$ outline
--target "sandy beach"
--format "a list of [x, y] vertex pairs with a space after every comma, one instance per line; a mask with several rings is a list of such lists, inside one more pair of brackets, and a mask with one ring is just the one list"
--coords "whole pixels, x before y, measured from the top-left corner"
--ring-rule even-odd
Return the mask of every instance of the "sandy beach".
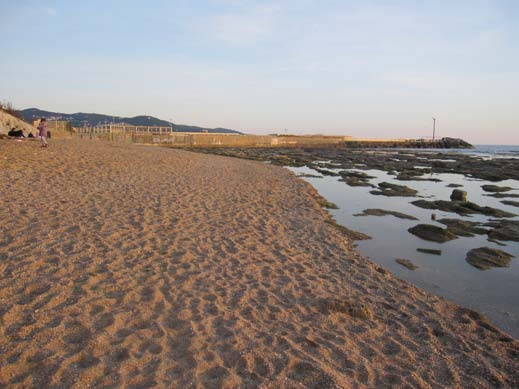
[[313, 188], [286, 169], [264, 163], [163, 148], [69, 140], [54, 140], [49, 149], [42, 149], [37, 142], [0, 139], [0, 387], [68, 387], [249, 388], [450, 387], [519, 387], [519, 342], [492, 325], [482, 316], [408, 284], [353, 250], [352, 245], [330, 221], [330, 215], [318, 204], [322, 200]]

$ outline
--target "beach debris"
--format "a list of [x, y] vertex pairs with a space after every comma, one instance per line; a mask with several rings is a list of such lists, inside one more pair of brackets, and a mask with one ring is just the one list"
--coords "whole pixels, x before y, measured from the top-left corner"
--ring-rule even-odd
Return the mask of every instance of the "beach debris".
[[418, 267], [418, 266], [408, 259], [399, 258], [394, 260], [401, 265], [412, 271], [416, 270]]
[[490, 269], [494, 267], [508, 267], [511, 259], [513, 256], [506, 252], [500, 250], [487, 247], [481, 247], [473, 249], [468, 252], [466, 257], [466, 261], [473, 266], [481, 270], [486, 270]]
[[370, 191], [371, 194], [376, 195], [381, 195], [393, 197], [393, 196], [408, 197], [415, 197], [417, 191], [406, 186], [402, 185], [392, 184], [387, 182], [383, 182], [378, 184], [379, 190], [374, 190]]
[[386, 216], [388, 215], [396, 217], [401, 219], [414, 220], [418, 220], [416, 217], [395, 211], [386, 210], [382, 209], [366, 209], [361, 212], [363, 213], [354, 214], [354, 216]]
[[448, 230], [458, 236], [469, 237], [473, 237], [476, 235], [483, 235], [489, 232], [489, 230], [481, 227], [481, 223], [473, 222], [459, 219], [443, 218], [438, 220], [438, 222], [447, 226]]
[[337, 229], [345, 236], [352, 240], [368, 240], [372, 238], [366, 234], [356, 231], [350, 229], [346, 227], [339, 224], [333, 220], [326, 220], [325, 222], [333, 226]]
[[506, 211], [486, 206], [483, 207], [471, 202], [453, 201], [438, 200], [430, 201], [421, 199], [410, 202], [415, 206], [426, 209], [432, 209], [456, 213], [462, 216], [465, 216], [473, 214], [480, 214], [502, 218], [505, 217], [513, 217], [518, 215]]
[[485, 223], [484, 226], [493, 227], [493, 228], [488, 234], [489, 238], [493, 240], [508, 241], [519, 241], [519, 220], [492, 220], [492, 221]]
[[459, 189], [454, 189], [452, 192], [450, 197], [451, 201], [457, 201], [466, 202], [467, 200], [467, 192]]
[[345, 313], [352, 317], [367, 320], [373, 319], [373, 315], [370, 309], [364, 304], [358, 301], [353, 301], [334, 299], [322, 299], [319, 304], [322, 312], [328, 314], [336, 312], [341, 313]]
[[442, 255], [442, 250], [436, 249], [420, 248], [415, 249], [419, 252], [420, 252], [433, 255]]
[[482, 185], [481, 187], [484, 191], [489, 192], [499, 193], [502, 192], [507, 192], [513, 189], [514, 188], [508, 187], [502, 187], [495, 185]]
[[457, 239], [456, 235], [447, 229], [442, 228], [434, 225], [423, 224], [419, 224], [415, 226], [408, 229], [408, 232], [422, 239], [442, 243], [452, 240]]
[[505, 205], [517, 207], [519, 207], [519, 201], [506, 200], [502, 200], [501, 203], [503, 203]]

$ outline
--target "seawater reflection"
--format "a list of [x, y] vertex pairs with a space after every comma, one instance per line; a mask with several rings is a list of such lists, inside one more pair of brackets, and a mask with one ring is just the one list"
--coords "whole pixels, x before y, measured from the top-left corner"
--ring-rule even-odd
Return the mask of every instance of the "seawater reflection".
[[[419, 223], [425, 223], [446, 227], [432, 220], [431, 215], [436, 214], [437, 219], [450, 218], [485, 222], [493, 218], [482, 215], [472, 215], [472, 217], [462, 217], [457, 214], [435, 210], [426, 210], [410, 204], [414, 197], [396, 197], [376, 196], [369, 193], [372, 188], [366, 187], [351, 187], [339, 181], [339, 177], [325, 176], [321, 178], [303, 177], [310, 183], [329, 201], [334, 202], [340, 209], [330, 211], [338, 223], [371, 236], [372, 240], [358, 242], [358, 250], [391, 271], [397, 276], [410, 282], [432, 293], [445, 297], [462, 305], [476, 310], [486, 315], [497, 325], [519, 339], [519, 242], [502, 242], [504, 246], [488, 241], [486, 235], [477, 235], [473, 238], [463, 237], [444, 243], [436, 243], [423, 240], [409, 233], [407, 229]], [[519, 193], [519, 181], [509, 180], [494, 183], [454, 174], [430, 174], [421, 178], [438, 178], [442, 182], [418, 181], [399, 181], [385, 172], [376, 170], [359, 170], [377, 178], [369, 181], [375, 185], [384, 181], [401, 185], [406, 185], [418, 191], [418, 196], [431, 200], [443, 199], [448, 200], [453, 189], [447, 184], [460, 184], [468, 194], [468, 200], [483, 206], [489, 206], [518, 214], [519, 208], [502, 204], [499, 199], [485, 195], [481, 187], [484, 183], [517, 188], [507, 193]], [[466, 253], [473, 248], [485, 246], [500, 249], [516, 256], [508, 268], [496, 268], [483, 271], [475, 268], [465, 261]], [[390, 216], [379, 217], [375, 216], [352, 216], [369, 208], [378, 208], [405, 213], [417, 217], [418, 221], [401, 219]], [[394, 262], [397, 258], [409, 259], [420, 268], [412, 271]], [[442, 249], [442, 256], [417, 252], [416, 248]], [[320, 175], [315, 170], [304, 168], [288, 168], [297, 174], [307, 174]]]

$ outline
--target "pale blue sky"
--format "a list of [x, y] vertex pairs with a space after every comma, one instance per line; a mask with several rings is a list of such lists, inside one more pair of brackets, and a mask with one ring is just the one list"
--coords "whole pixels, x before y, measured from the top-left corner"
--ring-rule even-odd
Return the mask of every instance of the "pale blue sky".
[[302, 0], [270, 1], [207, 0], [203, 1], [0, 1], [0, 99], [10, 100], [19, 108], [35, 107], [60, 112], [94, 112], [125, 116], [148, 114], [182, 123], [214, 127], [220, 126], [256, 133], [280, 132], [342, 134], [371, 137], [418, 137], [431, 135], [432, 116], [438, 117], [439, 135], [465, 138], [474, 143], [519, 144], [519, 0], [391, 1], [323, 1]]

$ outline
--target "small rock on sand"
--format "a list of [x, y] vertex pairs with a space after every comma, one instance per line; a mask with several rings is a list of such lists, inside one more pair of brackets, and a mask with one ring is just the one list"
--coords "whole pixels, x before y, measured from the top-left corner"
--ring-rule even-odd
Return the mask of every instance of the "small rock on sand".
[[466, 261], [473, 266], [477, 268], [482, 270], [486, 270], [490, 269], [494, 267], [508, 267], [511, 259], [514, 257], [510, 254], [500, 250], [486, 247], [481, 247], [479, 248], [473, 249], [468, 252], [466, 257]]
[[425, 224], [420, 224], [408, 229], [410, 233], [421, 238], [421, 239], [443, 243], [457, 238], [457, 236], [447, 229], [442, 228], [437, 226]]
[[412, 271], [417, 269], [419, 267], [417, 266], [409, 260], [407, 259], [399, 258], [394, 260], [401, 265]]

